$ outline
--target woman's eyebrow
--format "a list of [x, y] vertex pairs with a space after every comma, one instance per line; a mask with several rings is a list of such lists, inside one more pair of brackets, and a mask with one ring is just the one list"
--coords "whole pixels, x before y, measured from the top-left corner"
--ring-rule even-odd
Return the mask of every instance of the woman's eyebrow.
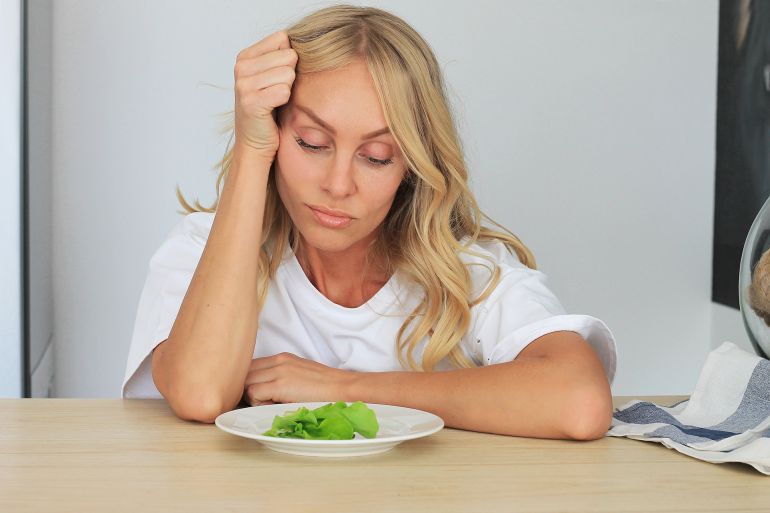
[[[308, 116], [315, 122], [325, 129], [332, 133], [333, 135], [337, 135], [336, 130], [318, 116], [310, 109], [306, 107], [296, 104], [294, 104], [295, 107], [306, 114]], [[363, 135], [361, 140], [373, 138], [377, 136], [389, 133], [389, 129], [390, 128], [386, 127]]]

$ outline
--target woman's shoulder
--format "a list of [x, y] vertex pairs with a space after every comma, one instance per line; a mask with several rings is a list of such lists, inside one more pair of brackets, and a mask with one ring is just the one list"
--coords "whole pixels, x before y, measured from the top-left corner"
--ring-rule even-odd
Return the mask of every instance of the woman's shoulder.
[[215, 214], [207, 212], [194, 212], [185, 215], [175, 224], [170, 233], [169, 237], [179, 236], [180, 235], [192, 238], [197, 241], [205, 243], [208, 238], [213, 222]]
[[[471, 297], [478, 297], [486, 290], [494, 276], [496, 267], [499, 269], [499, 280], [494, 290], [484, 303], [487, 304], [494, 300], [513, 284], [520, 282], [540, 273], [524, 265], [513, 250], [509, 250], [507, 246], [500, 240], [484, 240], [468, 245], [467, 249], [459, 252], [458, 256], [465, 264], [471, 278]], [[467, 239], [461, 239], [461, 243], [467, 243]]]
[[[460, 252], [458, 256], [465, 264], [471, 268], [479, 266], [489, 267], [493, 264], [501, 267], [501, 270], [514, 269], [530, 269], [520, 261], [516, 253], [500, 240], [494, 239], [492, 240], [480, 240], [468, 246], [466, 250]], [[461, 240], [463, 244], [467, 243], [467, 237]]]
[[213, 223], [214, 213], [195, 212], [183, 216], [171, 228], [166, 238], [153, 254], [149, 263], [151, 268], [194, 268], [206, 244]]
[[[185, 215], [175, 223], [168, 233], [166, 238], [150, 259], [150, 267], [181, 267], [193, 269], [199, 260], [206, 245], [215, 217], [215, 213], [205, 212], [194, 212]], [[282, 266], [286, 263], [287, 259], [291, 254], [291, 247], [287, 246], [285, 250]]]

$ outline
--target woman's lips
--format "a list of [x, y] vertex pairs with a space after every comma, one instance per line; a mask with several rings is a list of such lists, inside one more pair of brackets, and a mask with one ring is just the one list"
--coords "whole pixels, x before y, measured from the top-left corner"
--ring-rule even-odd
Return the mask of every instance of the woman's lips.
[[346, 226], [350, 223], [351, 219], [350, 217], [333, 215], [323, 212], [313, 208], [314, 207], [309, 207], [316, 219], [320, 224], [329, 228], [342, 228]]

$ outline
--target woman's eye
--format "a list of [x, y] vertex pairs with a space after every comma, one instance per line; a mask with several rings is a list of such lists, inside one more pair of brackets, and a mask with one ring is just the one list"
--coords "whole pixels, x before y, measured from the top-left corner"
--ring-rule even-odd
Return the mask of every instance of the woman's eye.
[[387, 159], [383, 160], [377, 159], [371, 157], [367, 157], [367, 160], [371, 163], [379, 166], [383, 166], [391, 164], [393, 162], [392, 159]]
[[309, 144], [302, 139], [300, 138], [295, 138], [295, 139], [299, 146], [306, 148], [313, 151], [319, 151], [326, 147], [324, 146], [317, 146]]
[[[308, 143], [301, 138], [295, 137], [297, 144], [302, 147], [315, 152], [321, 151], [327, 147], [323, 146], [312, 145]], [[365, 156], [366, 155], [360, 155], [363, 157], [371, 164], [377, 166], [384, 166], [392, 164], [393, 160], [391, 158], [383, 160]]]

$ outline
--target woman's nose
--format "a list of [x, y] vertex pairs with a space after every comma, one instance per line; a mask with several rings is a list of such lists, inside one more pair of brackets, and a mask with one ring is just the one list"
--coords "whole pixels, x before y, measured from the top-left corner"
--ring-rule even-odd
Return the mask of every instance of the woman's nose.
[[356, 189], [354, 178], [354, 174], [353, 157], [338, 153], [333, 160], [329, 167], [322, 183], [322, 188], [329, 193], [332, 197], [339, 198], [348, 196], [354, 193]]

